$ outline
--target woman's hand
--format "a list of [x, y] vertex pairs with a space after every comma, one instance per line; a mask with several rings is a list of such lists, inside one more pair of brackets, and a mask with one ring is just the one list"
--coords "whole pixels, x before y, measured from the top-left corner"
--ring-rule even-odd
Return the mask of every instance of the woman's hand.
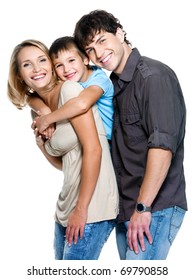
[[68, 221], [68, 223], [66, 231], [66, 239], [70, 247], [73, 241], [75, 245], [76, 244], [78, 240], [78, 238], [79, 236], [81, 240], [82, 239], [84, 234], [84, 230], [87, 218], [87, 210], [85, 209], [83, 210], [79, 209], [76, 207], [71, 213], [69, 216]]
[[44, 135], [42, 135], [39, 133], [37, 127], [36, 129], [35, 127], [34, 132], [36, 138], [36, 142], [37, 146], [41, 149], [43, 149], [44, 145], [46, 139], [45, 139]]

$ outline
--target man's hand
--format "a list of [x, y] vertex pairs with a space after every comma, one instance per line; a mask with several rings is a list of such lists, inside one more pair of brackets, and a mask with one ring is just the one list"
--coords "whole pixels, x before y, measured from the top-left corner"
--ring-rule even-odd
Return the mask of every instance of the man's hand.
[[132, 250], [137, 254], [139, 253], [138, 244], [140, 245], [142, 251], [144, 251], [146, 250], [145, 245], [144, 238], [147, 238], [150, 244], [152, 243], [152, 237], [149, 228], [151, 220], [151, 214], [150, 212], [138, 213], [135, 211], [132, 216], [129, 223], [128, 228], [128, 234], [127, 232], [128, 238], [128, 242], [130, 250]]

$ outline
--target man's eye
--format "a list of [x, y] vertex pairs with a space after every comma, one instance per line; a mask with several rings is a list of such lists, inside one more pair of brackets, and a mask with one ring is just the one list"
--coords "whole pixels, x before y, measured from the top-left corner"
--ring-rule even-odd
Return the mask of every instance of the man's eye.
[[92, 52], [93, 51], [92, 47], [91, 49], [87, 49], [86, 52], [88, 54]]

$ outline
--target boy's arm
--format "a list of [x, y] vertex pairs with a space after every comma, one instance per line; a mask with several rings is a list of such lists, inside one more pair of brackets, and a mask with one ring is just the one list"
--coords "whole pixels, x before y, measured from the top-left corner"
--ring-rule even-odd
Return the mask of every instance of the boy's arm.
[[76, 97], [71, 99], [58, 109], [46, 115], [42, 116], [39, 117], [36, 121], [36, 128], [37, 126], [39, 132], [42, 133], [50, 124], [67, 119], [69, 119], [87, 112], [97, 101], [101, 96], [103, 94], [103, 90], [98, 86], [90, 86], [82, 91], [79, 96]]
[[44, 115], [48, 114], [52, 111], [51, 110], [44, 102], [41, 98], [34, 96], [28, 96], [27, 98], [27, 102], [28, 104], [34, 112], [39, 112], [39, 114]]

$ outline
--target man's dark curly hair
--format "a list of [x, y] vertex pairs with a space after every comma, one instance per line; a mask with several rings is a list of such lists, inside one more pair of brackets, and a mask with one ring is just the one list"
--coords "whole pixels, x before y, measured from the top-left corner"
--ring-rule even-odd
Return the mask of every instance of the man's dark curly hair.
[[127, 44], [131, 45], [131, 43], [127, 40], [126, 35], [127, 35], [125, 31], [124, 32], [123, 27], [120, 23], [120, 21], [111, 14], [104, 10], [95, 10], [81, 17], [79, 21], [76, 24], [74, 32], [74, 37], [77, 43], [82, 50], [84, 50], [86, 46], [90, 44], [92, 41], [95, 35], [100, 32], [103, 31], [111, 33], [115, 35], [117, 31], [117, 28], [121, 28], [123, 30], [124, 34], [124, 39]]

